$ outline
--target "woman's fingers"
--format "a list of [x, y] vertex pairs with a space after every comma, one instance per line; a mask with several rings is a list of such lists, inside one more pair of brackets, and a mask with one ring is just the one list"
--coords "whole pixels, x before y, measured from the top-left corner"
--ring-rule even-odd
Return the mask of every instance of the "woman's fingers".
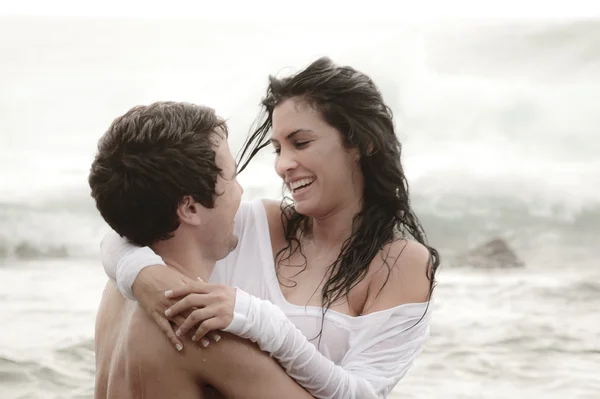
[[176, 332], [176, 336], [182, 336], [188, 333], [192, 328], [200, 323], [202, 323], [206, 320], [213, 318], [217, 316], [218, 308], [209, 306], [201, 309], [196, 310], [190, 314], [182, 324], [181, 324]]
[[162, 316], [158, 313], [154, 312], [152, 316], [155, 322], [161, 329], [167, 337], [172, 344], [173, 344], [177, 351], [181, 351], [183, 349], [183, 345], [181, 341], [177, 336], [173, 328], [167, 319]]
[[[206, 284], [199, 279], [199, 281], [189, 282], [183, 286], [165, 292], [165, 296], [171, 299], [180, 297], [184, 298], [170, 306], [164, 313], [166, 317], [172, 320], [179, 326], [173, 337], [172, 330], [170, 328], [167, 336], [176, 345], [182, 345], [180, 342], [172, 340], [185, 335], [194, 328], [197, 328], [191, 340], [198, 341], [205, 347], [209, 345], [209, 340], [205, 337], [209, 332], [225, 328], [230, 321], [231, 317], [226, 317], [228, 313], [223, 311], [223, 303], [227, 301], [233, 295], [225, 295], [229, 293], [223, 287]], [[208, 335], [217, 342], [222, 338], [217, 332]], [[235, 299], [235, 291], [233, 297]], [[187, 318], [183, 319], [187, 314]]]
[[179, 327], [185, 321], [185, 317], [179, 315], [169, 319], [175, 324], [175, 325]]
[[[200, 340], [201, 344], [206, 347], [209, 341], [204, 337], [208, 332], [220, 329], [225, 327], [221, 327], [221, 320], [218, 318], [213, 317], [213, 318], [207, 320], [201, 323], [192, 338], [193, 341], [196, 341]], [[213, 334], [213, 338], [217, 341], [221, 338], [217, 333], [218, 340]]]
[[167, 317], [173, 317], [187, 310], [198, 309], [208, 306], [211, 302], [211, 297], [206, 294], [190, 294], [185, 297], [165, 310], [164, 315]]
[[167, 298], [176, 298], [188, 295], [192, 293], [204, 294], [211, 292], [210, 285], [199, 280], [197, 281], [190, 282], [184, 285], [179, 286], [171, 290], [164, 291]]
[[215, 333], [210, 334], [213, 339], [215, 342], [219, 342], [219, 341], [222, 337], [218, 333], [214, 332]]

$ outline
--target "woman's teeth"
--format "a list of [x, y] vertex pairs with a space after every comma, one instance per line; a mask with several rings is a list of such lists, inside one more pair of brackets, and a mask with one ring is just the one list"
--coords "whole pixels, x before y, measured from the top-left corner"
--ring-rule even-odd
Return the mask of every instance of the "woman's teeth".
[[304, 179], [297, 180], [289, 184], [292, 191], [297, 191], [297, 190], [308, 186], [313, 183], [315, 179], [313, 178], [302, 178]]

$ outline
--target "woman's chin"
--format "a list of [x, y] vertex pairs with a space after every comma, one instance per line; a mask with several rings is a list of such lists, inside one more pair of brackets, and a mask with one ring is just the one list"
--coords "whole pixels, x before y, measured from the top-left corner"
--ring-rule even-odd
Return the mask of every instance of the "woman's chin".
[[300, 201], [296, 201], [294, 207], [297, 213], [302, 214], [300, 215], [308, 216], [310, 217], [314, 212], [314, 208], [310, 203], [310, 201], [304, 200]]

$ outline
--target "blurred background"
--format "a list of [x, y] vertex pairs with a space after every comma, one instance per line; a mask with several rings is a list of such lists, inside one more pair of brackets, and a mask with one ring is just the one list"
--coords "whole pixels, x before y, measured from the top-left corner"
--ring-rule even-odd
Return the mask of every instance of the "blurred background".
[[[238, 152], [257, 115], [269, 74], [287, 75], [325, 54], [338, 63], [350, 65], [372, 76], [393, 110], [414, 206], [434, 247], [442, 254], [431, 338], [410, 373], [398, 384], [394, 398], [600, 398], [600, 260], [600, 100], [600, 20], [584, 9], [579, 13], [522, 7], [528, 2], [516, 2], [508, 8], [475, 15], [472, 8], [456, 11], [455, 6], [400, 3], [395, 11], [377, 1], [345, 3], [344, 9], [312, 2], [291, 5], [259, 2], [239, 8], [193, 3], [195, 13], [188, 13], [191, 2], [91, 5], [85, 10], [82, 2], [2, 4], [0, 19], [0, 373], [0, 398], [93, 398], [94, 375], [93, 335], [95, 314], [106, 279], [99, 261], [99, 242], [108, 229], [97, 212], [89, 194], [87, 176], [97, 142], [112, 120], [133, 106], [161, 100], [187, 101], [209, 105], [229, 120], [231, 150]], [[281, 196], [281, 187], [273, 168], [273, 154], [267, 150], [240, 177], [246, 199]], [[526, 267], [517, 268], [476, 267], [452, 260], [496, 237], [503, 240]]]

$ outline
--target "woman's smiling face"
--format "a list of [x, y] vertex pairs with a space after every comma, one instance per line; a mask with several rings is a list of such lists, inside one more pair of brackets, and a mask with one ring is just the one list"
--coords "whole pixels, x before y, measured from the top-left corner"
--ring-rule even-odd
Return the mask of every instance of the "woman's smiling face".
[[289, 98], [275, 107], [272, 117], [272, 132], [271, 141], [276, 153], [275, 169], [279, 176], [283, 179], [295, 202], [296, 211], [307, 216], [323, 217], [349, 201], [356, 202], [356, 196], [362, 193], [362, 176], [358, 160], [358, 150], [345, 148], [340, 132], [326, 122], [319, 111], [301, 98]]

